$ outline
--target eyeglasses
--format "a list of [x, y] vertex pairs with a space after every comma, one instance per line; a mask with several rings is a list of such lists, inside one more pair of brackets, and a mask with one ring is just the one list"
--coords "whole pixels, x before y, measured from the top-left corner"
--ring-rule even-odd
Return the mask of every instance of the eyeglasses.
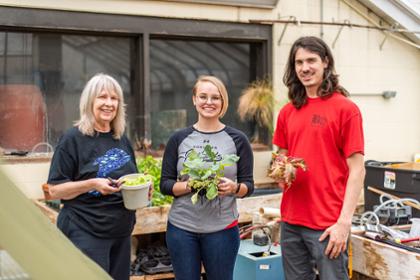
[[211, 102], [209, 103], [221, 103], [222, 101], [222, 97], [220, 95], [216, 95], [208, 96], [204, 94], [200, 94], [197, 96], [197, 100], [201, 103], [205, 103], [209, 101]]

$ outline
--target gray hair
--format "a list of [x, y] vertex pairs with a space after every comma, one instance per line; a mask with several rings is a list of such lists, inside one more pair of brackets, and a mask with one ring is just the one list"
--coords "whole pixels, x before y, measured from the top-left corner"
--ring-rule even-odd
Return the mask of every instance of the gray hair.
[[111, 122], [111, 129], [113, 132], [113, 139], [120, 139], [124, 132], [126, 124], [126, 119], [125, 121], [126, 114], [122, 88], [113, 77], [102, 73], [98, 73], [89, 80], [85, 86], [81, 94], [79, 108], [80, 106], [80, 119], [74, 123], [84, 135], [94, 136], [95, 132], [94, 128], [95, 120], [93, 112], [93, 103], [95, 98], [104, 90], [115, 92], [119, 98], [117, 113], [115, 117]]

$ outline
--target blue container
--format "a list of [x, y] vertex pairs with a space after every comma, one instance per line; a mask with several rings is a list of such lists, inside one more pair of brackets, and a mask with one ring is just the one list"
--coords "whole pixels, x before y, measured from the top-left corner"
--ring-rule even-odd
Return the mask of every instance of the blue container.
[[270, 247], [270, 256], [262, 257], [258, 257], [268, 250], [268, 246], [258, 246], [253, 243], [252, 240], [241, 240], [240, 246], [234, 270], [233, 280], [285, 280], [283, 270], [281, 252], [279, 245]]

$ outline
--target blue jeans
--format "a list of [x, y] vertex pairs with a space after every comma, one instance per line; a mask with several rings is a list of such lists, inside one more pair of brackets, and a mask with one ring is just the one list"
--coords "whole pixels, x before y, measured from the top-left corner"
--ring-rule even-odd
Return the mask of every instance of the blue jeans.
[[232, 280], [234, 267], [239, 247], [239, 231], [238, 226], [212, 233], [196, 233], [183, 230], [175, 226], [168, 222], [166, 236], [166, 240], [171, 258], [176, 280], [196, 280], [200, 279], [202, 262], [206, 273], [207, 280]]

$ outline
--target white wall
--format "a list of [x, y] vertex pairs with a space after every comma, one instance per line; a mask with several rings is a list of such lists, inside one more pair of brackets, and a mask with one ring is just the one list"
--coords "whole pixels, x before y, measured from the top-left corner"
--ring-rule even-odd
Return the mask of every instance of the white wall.
[[1, 164], [0, 167], [3, 171], [27, 197], [34, 199], [39, 199], [44, 197], [42, 189], [42, 184], [46, 183], [48, 177], [48, 173], [50, 164], [49, 162], [35, 163], [21, 163]]
[[[366, 158], [381, 160], [395, 160], [410, 161], [414, 152], [420, 152], [420, 128], [417, 124], [420, 120], [420, 112], [417, 108], [420, 103], [420, 54], [419, 50], [393, 38], [387, 38], [382, 50], [378, 48], [385, 36], [381, 31], [345, 27], [342, 32], [333, 51], [336, 61], [337, 71], [340, 75], [342, 85], [352, 93], [374, 93], [390, 90], [398, 91], [395, 99], [385, 100], [380, 97], [352, 97], [359, 106], [364, 117], [366, 148]], [[160, 1], [96, 0], [43, 0], [33, 1], [29, 0], [11, 1], [0, 0], [0, 5], [111, 13], [138, 15], [245, 22], [251, 19], [286, 19], [291, 15], [300, 20], [320, 21], [320, 0], [280, 0], [277, 9], [263, 9], [197, 4], [190, 4]], [[276, 44], [285, 24], [273, 24], [273, 48], [274, 84], [279, 101], [285, 100], [286, 90], [281, 81], [285, 62], [292, 42], [302, 35], [320, 35], [320, 26], [297, 25], [289, 24], [280, 46]], [[355, 1], [343, 0], [323, 0], [325, 22], [350, 20], [350, 22], [367, 25], [371, 23], [362, 16], [367, 16], [379, 23], [378, 18], [363, 6]], [[339, 30], [339, 26], [324, 26], [324, 39], [331, 46]], [[345, 1], [350, 2], [358, 11], [348, 6]]]
[[[337, 71], [340, 75], [340, 83], [351, 93], [377, 93], [387, 90], [394, 90], [398, 92], [396, 98], [385, 100], [380, 96], [356, 96], [351, 98], [360, 108], [363, 114], [366, 149], [366, 159], [411, 161], [414, 152], [420, 152], [420, 128], [418, 124], [420, 120], [420, 110], [416, 109], [420, 106], [420, 51], [413, 47], [393, 38], [388, 38], [380, 51], [379, 47], [385, 36], [381, 31], [345, 27], [342, 32], [333, 50]], [[274, 24], [274, 55], [276, 85], [282, 98], [286, 97], [286, 89], [281, 83], [281, 79], [291, 43], [301, 35], [320, 35], [320, 26], [289, 26], [280, 46], [276, 45], [279, 35], [283, 29], [284, 24]], [[324, 21], [330, 22], [334, 20], [340, 22], [347, 20], [354, 24], [371, 25], [361, 14], [342, 1], [336, 0], [324, 0]], [[298, 1], [289, 0], [280, 2], [279, 9], [284, 16], [295, 16], [300, 20], [320, 21], [320, 1]], [[339, 30], [339, 26], [324, 26], [324, 40], [331, 46]], [[351, 1], [361, 13], [379, 21], [376, 16], [368, 13], [367, 9], [361, 5], [355, 5], [355, 1]]]

